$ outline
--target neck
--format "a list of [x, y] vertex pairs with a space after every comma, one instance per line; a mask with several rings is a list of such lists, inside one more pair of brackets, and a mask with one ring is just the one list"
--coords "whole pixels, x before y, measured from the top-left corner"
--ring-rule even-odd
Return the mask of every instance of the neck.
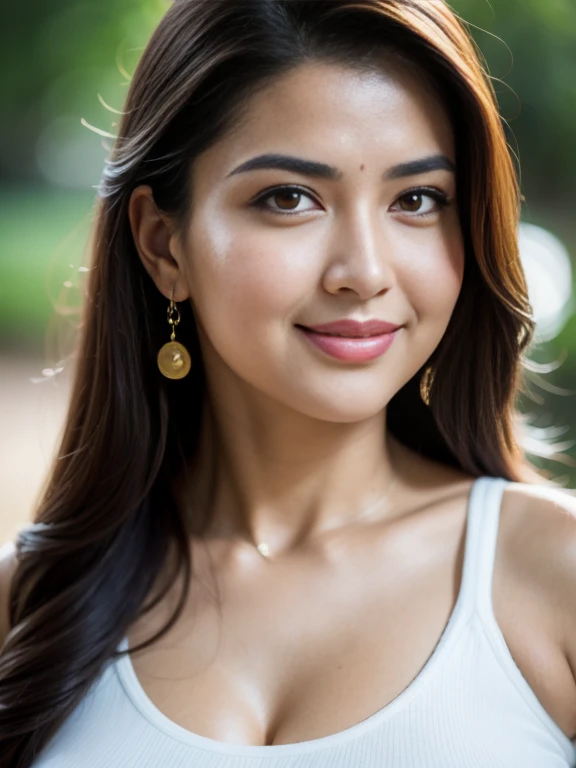
[[389, 514], [386, 502], [402, 462], [403, 447], [386, 431], [384, 411], [372, 420], [345, 425], [299, 418], [297, 414], [272, 430], [270, 419], [259, 419], [259, 429], [255, 423], [237, 418], [220, 419], [207, 402], [204, 411], [198, 450], [185, 498], [192, 530], [195, 515], [204, 516], [208, 522], [202, 533], [205, 537], [243, 540], [252, 544], [263, 556], [294, 549], [329, 531], [349, 525], [374, 507], [379, 516]]

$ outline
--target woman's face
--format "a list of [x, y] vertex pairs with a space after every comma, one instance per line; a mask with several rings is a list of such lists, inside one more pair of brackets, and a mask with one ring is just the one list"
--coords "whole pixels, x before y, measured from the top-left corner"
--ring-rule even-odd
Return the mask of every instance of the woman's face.
[[[455, 200], [454, 141], [448, 116], [422, 80], [396, 67], [363, 74], [332, 64], [306, 64], [252, 98], [242, 124], [199, 157], [192, 170], [193, 209], [181, 259], [198, 327], [198, 332], [209, 384], [228, 397], [239, 391], [250, 397], [264, 396], [311, 417], [336, 422], [358, 421], [377, 414], [433, 353], [446, 330], [463, 282], [464, 253]], [[388, 350], [372, 359], [338, 359], [317, 346], [298, 326], [308, 327], [347, 318], [383, 320], [401, 326]], [[240, 166], [262, 155], [286, 156], [310, 163], [310, 168], [259, 168], [243, 171]], [[408, 167], [428, 159], [431, 169]]]

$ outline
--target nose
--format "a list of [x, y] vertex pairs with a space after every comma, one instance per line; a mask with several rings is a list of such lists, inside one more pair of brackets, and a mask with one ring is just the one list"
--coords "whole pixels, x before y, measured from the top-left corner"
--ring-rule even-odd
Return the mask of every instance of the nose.
[[361, 206], [357, 204], [353, 210], [341, 213], [335, 223], [330, 241], [328, 261], [323, 277], [323, 284], [326, 291], [334, 294], [352, 292], [359, 298], [365, 300], [390, 290], [396, 280], [392, 260], [392, 246], [386, 233], [381, 210], [377, 211], [367, 205]]

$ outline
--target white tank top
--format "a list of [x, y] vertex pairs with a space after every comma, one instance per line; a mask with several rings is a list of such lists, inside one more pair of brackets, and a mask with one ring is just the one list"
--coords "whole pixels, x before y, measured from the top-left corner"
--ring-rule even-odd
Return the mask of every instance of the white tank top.
[[[469, 496], [462, 581], [456, 605], [437, 645], [417, 677], [391, 702], [361, 722], [334, 734], [298, 743], [264, 746], [236, 745], [197, 735], [171, 721], [152, 703], [140, 685], [129, 656], [109, 660], [87, 694], [34, 761], [33, 768], [424, 768], [575, 768], [576, 747], [549, 716], [513, 660], [492, 611], [491, 582], [501, 500], [507, 479], [486, 477], [476, 479]], [[128, 646], [125, 636], [117, 648], [124, 651]]]

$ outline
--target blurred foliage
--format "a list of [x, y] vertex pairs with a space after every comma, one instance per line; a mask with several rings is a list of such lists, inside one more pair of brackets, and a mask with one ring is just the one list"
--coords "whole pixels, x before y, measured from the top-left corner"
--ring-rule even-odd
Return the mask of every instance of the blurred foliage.
[[44, 130], [54, 119], [73, 118], [79, 137], [86, 131], [80, 124], [80, 117], [109, 131], [112, 126], [104, 124], [111, 113], [105, 112], [97, 97], [99, 92], [108, 103], [120, 110], [126, 91], [127, 79], [121, 75], [118, 65], [131, 72], [152, 31], [170, 4], [165, 0], [125, 0], [120, 4], [111, 0], [86, 1], [66, 0], [53, 0], [49, 3], [36, 0], [25, 3], [7, 3], [3, 9], [3, 22], [0, 33], [0, 65], [2, 73], [3, 120], [0, 124], [0, 180], [36, 180], [38, 175], [34, 148]]
[[548, 203], [552, 197], [569, 210], [575, 202], [574, 181], [576, 173], [576, 2], [570, 0], [451, 0], [452, 7], [466, 22], [488, 64], [503, 116], [514, 133], [510, 144], [519, 146], [523, 192], [530, 201]]
[[[80, 302], [79, 286], [95, 191], [111, 142], [80, 122], [115, 135], [119, 116], [111, 110], [121, 110], [131, 74], [150, 35], [169, 5], [169, 0], [83, 0], [53, 0], [49, 3], [31, 0], [26, 3], [5, 3], [0, 31], [0, 84], [3, 109], [0, 134], [0, 346], [19, 348], [28, 344], [37, 351], [55, 315], [55, 308]], [[524, 203], [523, 218], [552, 230], [576, 255], [576, 195], [573, 180], [576, 176], [576, 0], [451, 0], [450, 4], [469, 26], [491, 74], [513, 151], [519, 156]], [[531, 355], [543, 363], [567, 355], [566, 362], [547, 379], [561, 387], [570, 387], [576, 380], [576, 318], [572, 318], [558, 337]], [[543, 393], [539, 424], [576, 423], [575, 398]]]

